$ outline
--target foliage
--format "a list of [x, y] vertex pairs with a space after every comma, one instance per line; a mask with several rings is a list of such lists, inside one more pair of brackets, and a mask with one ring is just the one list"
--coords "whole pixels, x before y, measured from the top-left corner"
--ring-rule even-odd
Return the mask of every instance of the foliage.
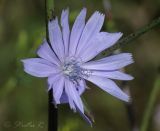
[[[5, 131], [43, 131], [47, 130], [47, 114], [48, 110], [47, 101], [47, 92], [46, 83], [40, 79], [32, 77], [24, 73], [22, 69], [22, 64], [20, 60], [27, 57], [33, 57], [36, 55], [35, 51], [41, 43], [45, 36], [45, 8], [43, 0], [14, 0], [10, 1], [5, 0], [1, 0], [0, 5], [0, 81], [0, 130]], [[127, 82], [120, 83], [125, 89], [129, 87], [132, 99], [132, 103], [128, 105], [118, 100], [98, 89], [94, 88], [94, 85], [89, 83], [90, 90], [87, 91], [84, 95], [88, 102], [93, 114], [95, 114], [95, 121], [94, 128], [90, 128], [78, 115], [72, 113], [67, 105], [59, 107], [59, 131], [130, 131], [136, 128], [140, 128], [145, 109], [150, 97], [149, 97], [152, 89], [157, 82], [158, 70], [160, 63], [160, 51], [159, 53], [160, 46], [159, 27], [151, 31], [140, 38], [136, 40], [132, 44], [122, 48], [123, 52], [131, 52], [134, 54], [135, 64], [127, 68], [126, 72], [130, 72], [135, 78], [132, 82]], [[105, 25], [103, 29], [113, 32], [118, 31], [124, 32], [124, 37], [145, 25], [160, 15], [159, 12], [160, 4], [159, 0], [120, 0], [122, 1], [114, 0], [110, 1], [112, 8], [107, 11], [104, 7], [104, 2], [101, 0], [56, 0], [55, 3], [56, 6], [55, 11], [56, 15], [60, 15], [62, 9], [69, 7], [71, 12], [70, 23], [73, 24], [74, 18], [83, 6], [87, 7], [90, 15], [94, 10], [99, 10], [107, 14], [109, 14], [113, 17], [107, 17]], [[157, 91], [156, 103], [153, 106], [152, 113], [148, 128], [148, 131], [159, 131], [160, 129], [158, 116], [160, 113], [160, 105]], [[99, 103], [102, 99], [103, 101]]]

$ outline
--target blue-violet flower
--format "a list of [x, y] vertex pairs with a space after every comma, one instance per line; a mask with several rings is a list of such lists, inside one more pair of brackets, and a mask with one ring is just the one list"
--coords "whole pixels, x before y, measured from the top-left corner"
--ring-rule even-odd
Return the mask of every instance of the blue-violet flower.
[[91, 125], [91, 122], [84, 112], [84, 107], [81, 98], [82, 93], [86, 90], [86, 84], [85, 80], [89, 81], [100, 87], [101, 89], [118, 98], [121, 100], [128, 102], [130, 97], [122, 91], [111, 79], [122, 80], [132, 80], [133, 77], [118, 70], [120, 69], [132, 63], [133, 63], [132, 56], [130, 53], [121, 53], [116, 55], [112, 55], [99, 60], [89, 61], [92, 59], [98, 54], [102, 51], [112, 46], [119, 40], [123, 33], [114, 33], [102, 32], [100, 31], [104, 22], [104, 15], [96, 11], [89, 19], [86, 23], [85, 21], [86, 15], [86, 9], [84, 8], [77, 17], [75, 21], [71, 30], [70, 31], [68, 18], [69, 16], [69, 10], [63, 10], [61, 16], [60, 22], [61, 27], [58, 22], [58, 18], [49, 21], [48, 25], [50, 46], [46, 40], [43, 41], [43, 43], [38, 50], [37, 53], [40, 58], [31, 58], [22, 60], [24, 65], [24, 70], [29, 74], [36, 77], [48, 77], [48, 90], [52, 90], [55, 104], [69, 103], [71, 109], [79, 112]]

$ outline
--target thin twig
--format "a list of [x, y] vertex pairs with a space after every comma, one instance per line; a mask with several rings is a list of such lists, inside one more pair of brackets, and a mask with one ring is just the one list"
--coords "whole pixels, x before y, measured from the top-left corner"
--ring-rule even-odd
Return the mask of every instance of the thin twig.
[[145, 109], [144, 115], [143, 116], [145, 117], [143, 117], [141, 126], [140, 131], [147, 131], [147, 129], [149, 125], [149, 121], [153, 113], [153, 109], [155, 104], [156, 99], [160, 89], [160, 77], [159, 75], [156, 79], [154, 86], [150, 95], [150, 97], [147, 105]]
[[104, 50], [99, 56], [98, 54], [98, 58], [100, 55], [107, 56], [109, 54], [111, 54], [114, 50], [118, 49], [123, 46], [131, 42], [139, 37], [145, 33], [155, 28], [159, 25], [160, 25], [160, 17], [154, 20], [149, 24], [141, 28], [134, 33], [131, 34], [120, 40], [114, 45], [108, 49]]

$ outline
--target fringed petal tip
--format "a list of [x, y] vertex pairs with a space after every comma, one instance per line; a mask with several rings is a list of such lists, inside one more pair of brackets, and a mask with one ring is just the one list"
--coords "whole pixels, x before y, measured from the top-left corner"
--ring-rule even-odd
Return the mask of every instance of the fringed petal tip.
[[102, 16], [102, 18], [105, 17], [105, 14], [102, 13], [98, 11], [95, 11], [96, 15]]
[[[64, 14], [69, 13], [69, 7], [66, 8], [62, 10], [62, 14]], [[65, 12], [66, 12], [67, 13], [65, 13]]]
[[[63, 21], [63, 19], [67, 16], [69, 16], [69, 8], [67, 6], [67, 8], [62, 10], [61, 17], [61, 21]], [[63, 24], [65, 24], [64, 22]]]
[[128, 74], [128, 81], [135, 79], [134, 78], [134, 77]]
[[27, 59], [21, 59], [20, 61], [24, 64], [25, 62], [26, 64]]
[[[131, 99], [131, 97], [127, 94], [123, 92], [121, 92], [121, 95], [119, 92], [118, 96], [115, 96], [116, 97], [121, 101], [126, 103], [130, 103]], [[111, 94], [112, 95], [114, 96], [115, 95]]]
[[117, 34], [120, 38], [124, 35], [123, 34], [122, 32], [116, 32], [118, 33], [114, 33]]
[[125, 59], [128, 60], [129, 64], [128, 62], [128, 65], [134, 63], [136, 61], [134, 61], [132, 53], [121, 53], [127, 56], [124, 57], [124, 61]]
[[126, 94], [126, 95], [127, 96], [122, 99], [121, 100], [127, 103], [130, 103], [131, 101], [131, 97]]
[[132, 53], [128, 53], [129, 59], [129, 64], [127, 65], [129, 65], [135, 62], [133, 58], [133, 57]]
[[54, 25], [58, 23], [58, 17], [56, 15], [56, 17], [52, 19], [49, 21], [48, 22], [48, 26], [49, 30], [50, 28], [54, 28], [56, 26]]
[[25, 63], [27, 59], [22, 59], [20, 60], [22, 63], [24, 69], [25, 67]]
[[131, 104], [132, 102], [132, 98], [129, 96], [127, 103], [127, 104]]
[[83, 114], [77, 106], [76, 105], [76, 109], [79, 113], [82, 118], [92, 127], [93, 127], [93, 123], [95, 122], [93, 116], [92, 118], [88, 118], [90, 117], [88, 116], [84, 113]]
[[87, 13], [87, 8], [85, 7], [84, 6], [82, 10], [86, 11]]
[[116, 32], [118, 33], [114, 33], [112, 34], [116, 35], [117, 39], [118, 40], [114, 43], [118, 43], [117, 42], [123, 35], [123, 33], [121, 32]]

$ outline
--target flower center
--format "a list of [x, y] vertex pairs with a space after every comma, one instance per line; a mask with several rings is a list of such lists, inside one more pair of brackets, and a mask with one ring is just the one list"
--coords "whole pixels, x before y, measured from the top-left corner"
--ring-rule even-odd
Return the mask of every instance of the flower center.
[[62, 66], [62, 70], [64, 75], [68, 76], [71, 81], [76, 82], [80, 79], [85, 76], [86, 78], [89, 74], [89, 71], [80, 67], [80, 66], [82, 63], [79, 59], [72, 57], [70, 57], [66, 59]]

